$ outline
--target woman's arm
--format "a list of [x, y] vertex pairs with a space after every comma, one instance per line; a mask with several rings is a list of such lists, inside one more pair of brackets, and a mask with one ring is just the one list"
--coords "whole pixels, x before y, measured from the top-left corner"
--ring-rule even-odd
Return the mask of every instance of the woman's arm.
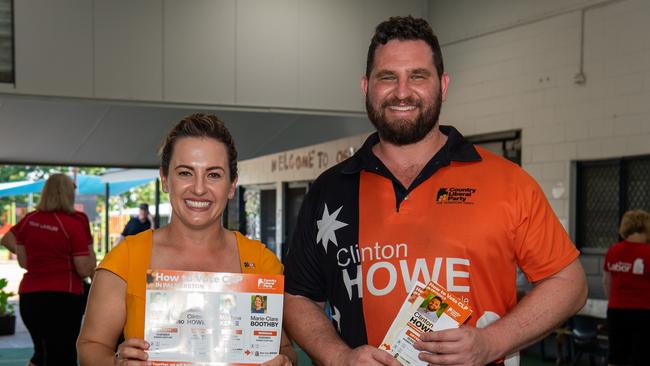
[[12, 253], [16, 254], [17, 241], [15, 235], [10, 231], [8, 231], [3, 237], [1, 243], [4, 246]]
[[97, 265], [96, 256], [94, 251], [92, 245], [88, 246], [89, 254], [84, 256], [73, 256], [73, 261], [75, 269], [77, 273], [81, 278], [90, 277], [94, 276], [96, 265]]
[[27, 269], [26, 265], [27, 259], [25, 248], [23, 245], [16, 245], [16, 252], [18, 263], [21, 268]]
[[283, 331], [281, 335], [281, 342], [280, 346], [279, 355], [272, 359], [268, 361], [263, 363], [262, 366], [293, 366], [297, 365], [297, 355], [289, 338], [287, 337], [285, 332]]
[[609, 299], [610, 294], [611, 290], [611, 273], [608, 271], [603, 271], [603, 276], [602, 281], [604, 292], [606, 299]]
[[126, 293], [127, 283], [121, 278], [108, 270], [98, 270], [93, 281], [90, 292], [85, 317], [77, 343], [77, 349], [81, 366], [115, 366], [115, 352], [118, 341], [126, 320]]
[[286, 356], [290, 361], [293, 365], [297, 365], [297, 355], [293, 347], [293, 344], [283, 329], [281, 336], [281, 341], [279, 353]]

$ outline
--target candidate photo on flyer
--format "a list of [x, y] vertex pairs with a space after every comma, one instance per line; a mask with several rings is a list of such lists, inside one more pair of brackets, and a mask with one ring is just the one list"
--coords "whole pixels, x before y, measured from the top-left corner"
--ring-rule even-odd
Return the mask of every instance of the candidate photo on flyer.
[[251, 312], [254, 313], [263, 314], [267, 313], [267, 296], [257, 295], [255, 295], [251, 297]]

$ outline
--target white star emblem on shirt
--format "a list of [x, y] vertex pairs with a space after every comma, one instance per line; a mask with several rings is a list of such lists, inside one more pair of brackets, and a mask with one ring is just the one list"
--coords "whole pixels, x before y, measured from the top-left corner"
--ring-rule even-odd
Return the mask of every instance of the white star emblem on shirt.
[[317, 221], [318, 232], [317, 233], [317, 244], [322, 241], [322, 245], [327, 253], [327, 246], [330, 241], [334, 243], [338, 247], [337, 239], [335, 233], [336, 230], [346, 226], [349, 224], [336, 220], [336, 219], [341, 210], [343, 206], [340, 207], [330, 215], [328, 209], [327, 204], [325, 204], [324, 211], [321, 219]]
[[341, 333], [341, 329], [340, 322], [341, 321], [340, 317], [341, 315], [338, 309], [333, 305], [331, 306], [332, 318], [335, 322], [336, 322], [339, 333]]

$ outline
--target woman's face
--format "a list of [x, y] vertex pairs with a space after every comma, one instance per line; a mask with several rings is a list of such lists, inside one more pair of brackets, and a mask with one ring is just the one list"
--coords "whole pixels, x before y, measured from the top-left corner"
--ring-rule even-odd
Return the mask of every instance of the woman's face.
[[261, 309], [263, 306], [263, 302], [261, 298], [260, 297], [256, 297], [255, 300], [255, 305], [257, 309]]
[[228, 200], [234, 196], [236, 180], [231, 183], [226, 146], [221, 142], [211, 138], [185, 137], [178, 139], [175, 143], [169, 166], [169, 172], [167, 177], [161, 176], [163, 189], [168, 192], [173, 211], [172, 218], [188, 228], [199, 229], [221, 224], [221, 217]]

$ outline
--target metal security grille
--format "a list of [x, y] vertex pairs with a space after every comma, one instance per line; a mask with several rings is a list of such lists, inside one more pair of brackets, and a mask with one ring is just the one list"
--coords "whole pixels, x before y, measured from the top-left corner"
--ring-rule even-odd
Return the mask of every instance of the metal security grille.
[[578, 162], [577, 203], [577, 245], [582, 248], [607, 248], [612, 244], [619, 240], [618, 227], [620, 219], [627, 210], [634, 209], [641, 209], [650, 210], [650, 156], [598, 161]]
[[14, 83], [14, 42], [13, 19], [13, 0], [0, 0], [0, 83]]
[[627, 208], [631, 209], [636, 208], [646, 209], [645, 210], [650, 212], [650, 157], [643, 158], [645, 159], [632, 160], [627, 163], [627, 189], [626, 194], [628, 203]]

